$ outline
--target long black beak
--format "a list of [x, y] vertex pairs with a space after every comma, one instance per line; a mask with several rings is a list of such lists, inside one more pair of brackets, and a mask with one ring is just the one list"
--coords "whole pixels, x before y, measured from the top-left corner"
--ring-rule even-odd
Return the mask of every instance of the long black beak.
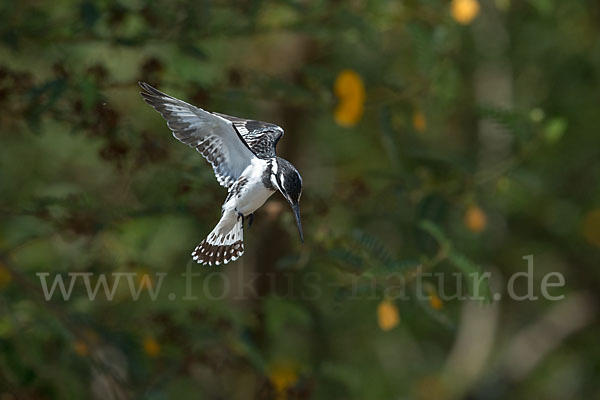
[[292, 204], [291, 206], [294, 212], [295, 217], [297, 224], [298, 229], [300, 236], [301, 242], [304, 243], [302, 226], [299, 205], [297, 204]]

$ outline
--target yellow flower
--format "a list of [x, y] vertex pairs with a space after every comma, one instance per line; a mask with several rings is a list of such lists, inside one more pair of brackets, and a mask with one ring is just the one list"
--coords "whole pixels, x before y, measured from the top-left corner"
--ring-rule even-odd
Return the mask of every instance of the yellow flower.
[[425, 116], [422, 111], [417, 110], [413, 115], [413, 126], [416, 131], [421, 133], [425, 131], [427, 124]]
[[582, 228], [582, 232], [587, 241], [591, 244], [595, 246], [600, 247], [600, 209], [595, 209], [587, 214], [584, 218]]
[[443, 302], [435, 292], [431, 292], [429, 298], [429, 302], [431, 307], [436, 310], [440, 310], [443, 306]]
[[388, 300], [382, 300], [379, 304], [377, 308], [378, 323], [380, 328], [384, 331], [388, 331], [395, 327], [399, 322], [399, 315], [398, 310], [395, 304]]
[[10, 272], [1, 264], [0, 265], [0, 288], [6, 287], [11, 281], [12, 280], [12, 276]]
[[480, 6], [477, 0], [452, 0], [451, 7], [451, 14], [454, 19], [459, 23], [465, 25], [469, 24], [478, 14], [480, 9]]
[[146, 338], [145, 338], [143, 343], [144, 349], [147, 355], [151, 357], [155, 357], [159, 355], [160, 353], [160, 346], [154, 338], [148, 337]]
[[424, 288], [428, 296], [428, 300], [430, 307], [436, 310], [440, 310], [443, 306], [443, 302], [441, 298], [439, 297], [433, 284], [426, 282], [424, 286]]
[[337, 123], [342, 126], [351, 126], [356, 124], [361, 118], [364, 111], [365, 94], [365, 90], [363, 82], [361, 78], [355, 71], [349, 70], [343, 70], [338, 75], [334, 84], [334, 92], [338, 99], [338, 105], [334, 112], [334, 118]]
[[283, 400], [287, 398], [287, 390], [295, 384], [298, 380], [298, 375], [293, 366], [288, 363], [277, 362], [268, 368], [268, 376], [276, 392], [276, 399]]
[[468, 229], [475, 233], [479, 233], [485, 229], [487, 223], [487, 219], [486, 215], [480, 207], [473, 205], [469, 206], [464, 216], [464, 223]]

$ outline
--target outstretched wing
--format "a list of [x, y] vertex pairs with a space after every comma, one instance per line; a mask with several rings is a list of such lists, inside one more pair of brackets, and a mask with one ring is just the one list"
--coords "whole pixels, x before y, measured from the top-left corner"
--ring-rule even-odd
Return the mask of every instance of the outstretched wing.
[[183, 143], [195, 148], [212, 166], [218, 182], [223, 186], [228, 188], [237, 180], [244, 170], [256, 156], [238, 132], [232, 121], [215, 113], [211, 113], [161, 92], [144, 82], [138, 82], [143, 91], [140, 93], [146, 102], [154, 108], [166, 119], [168, 127], [172, 130], [174, 137]]
[[284, 133], [282, 128], [274, 124], [254, 120], [250, 120], [226, 115], [225, 114], [215, 113], [215, 114], [232, 122], [234, 126], [252, 151], [258, 157], [263, 159], [275, 157], [276, 155], [275, 149], [278, 142]]

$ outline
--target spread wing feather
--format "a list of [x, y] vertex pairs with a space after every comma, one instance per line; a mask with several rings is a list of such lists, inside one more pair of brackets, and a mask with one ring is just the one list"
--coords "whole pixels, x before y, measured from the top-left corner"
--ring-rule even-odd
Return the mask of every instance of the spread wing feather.
[[240, 118], [218, 113], [215, 114], [231, 122], [238, 132], [242, 137], [254, 154], [259, 158], [266, 159], [271, 158], [276, 156], [276, 145], [284, 133], [283, 129], [277, 125], [265, 122]]
[[144, 90], [140, 93], [145, 101], [159, 112], [165, 119], [175, 138], [195, 149], [211, 164], [218, 182], [223, 186], [229, 188], [240, 176], [244, 170], [256, 156], [239, 132], [231, 120], [215, 113], [211, 113], [161, 92], [144, 82], [139, 82], [140, 87]]

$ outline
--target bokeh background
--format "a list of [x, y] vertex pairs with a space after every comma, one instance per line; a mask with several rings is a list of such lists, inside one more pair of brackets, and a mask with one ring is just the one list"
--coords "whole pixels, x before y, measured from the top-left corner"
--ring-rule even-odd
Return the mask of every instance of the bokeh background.
[[[552, 0], [152, 1], [4, 0], [0, 5], [0, 399], [544, 399], [600, 398], [600, 350], [597, 311], [600, 282], [600, 3], [595, 0]], [[255, 226], [246, 231], [246, 254], [237, 262], [217, 269], [193, 265], [195, 301], [185, 301], [182, 274], [190, 264], [190, 252], [215, 225], [225, 193], [200, 155], [174, 139], [160, 116], [139, 98], [138, 80], [209, 110], [278, 123], [287, 131], [277, 150], [298, 167], [305, 181], [301, 204], [307, 242], [301, 246], [290, 209], [277, 193], [256, 214]], [[134, 272], [143, 293], [134, 301], [123, 283], [111, 302], [101, 294], [91, 302], [80, 279], [69, 301], [43, 298], [39, 274], [93, 273], [93, 284], [101, 273]], [[538, 301], [514, 301], [505, 296], [508, 277], [527, 268], [527, 255], [534, 257], [533, 285]], [[550, 292], [565, 299], [551, 302], [540, 296], [540, 283], [548, 272], [561, 272], [566, 284]], [[466, 273], [492, 272], [491, 285], [472, 285]], [[156, 273], [168, 273], [156, 302], [145, 292], [157, 282]], [[445, 295], [479, 293], [485, 300], [464, 302]], [[409, 300], [398, 299], [398, 282], [404, 282]], [[419, 275], [427, 298], [415, 298]], [[524, 293], [528, 282], [519, 278], [516, 291]], [[426, 273], [444, 273], [443, 285]], [[223, 291], [224, 276], [232, 287]]]

